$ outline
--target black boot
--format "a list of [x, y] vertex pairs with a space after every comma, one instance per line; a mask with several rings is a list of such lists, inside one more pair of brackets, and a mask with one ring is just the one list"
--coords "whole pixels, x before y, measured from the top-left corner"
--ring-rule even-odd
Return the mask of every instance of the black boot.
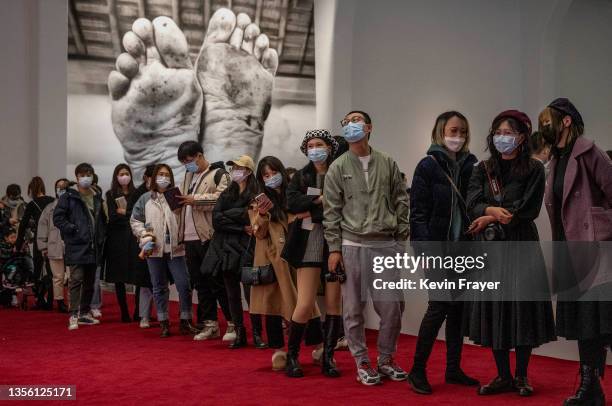
[[430, 384], [428, 381], [425, 369], [415, 369], [414, 366], [408, 375], [407, 380], [410, 386], [415, 393], [419, 394], [428, 395], [432, 393], [432, 389]]
[[194, 335], [199, 333], [200, 331], [191, 324], [191, 320], [187, 319], [181, 319], [180, 322], [179, 331], [181, 335]]
[[306, 323], [298, 323], [292, 320], [290, 323], [288, 341], [288, 347], [286, 365], [286, 375], [289, 377], [304, 377], [303, 371], [299, 362], [299, 352], [301, 343], [304, 333], [306, 327]]
[[324, 349], [322, 359], [322, 373], [326, 376], [335, 378], [340, 376], [340, 372], [337, 368], [333, 357], [338, 338], [340, 331], [340, 326], [342, 323], [342, 316], [336, 315], [328, 315], [325, 317], [324, 330]]
[[235, 330], [236, 338], [233, 343], [230, 344], [228, 348], [233, 349], [238, 349], [247, 346], [246, 329], [244, 326], [235, 326]]
[[599, 376], [599, 371], [587, 365], [581, 365], [580, 373], [581, 375], [581, 383], [575, 395], [569, 398], [564, 401], [564, 406], [605, 406], [605, 396], [600, 383]]
[[165, 338], [170, 337], [170, 325], [169, 320], [164, 320], [160, 322], [161, 331], [160, 336], [161, 338]]
[[68, 313], [68, 309], [63, 300], [59, 299], [55, 302], [57, 302], [57, 308], [58, 312], [63, 313]]
[[251, 314], [250, 317], [252, 329], [253, 339], [253, 343], [256, 349], [265, 349], [269, 347], [262, 338], [262, 316], [258, 314]]
[[492, 395], [515, 391], [514, 381], [511, 376], [506, 378], [498, 376], [487, 384], [479, 387], [477, 393], [480, 395]]

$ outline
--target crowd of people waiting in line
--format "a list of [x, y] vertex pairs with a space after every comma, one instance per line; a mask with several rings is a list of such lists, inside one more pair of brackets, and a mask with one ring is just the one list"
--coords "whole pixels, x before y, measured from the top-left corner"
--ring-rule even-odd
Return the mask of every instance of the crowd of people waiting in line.
[[[171, 166], [161, 162], [147, 167], [140, 186], [135, 188], [131, 168], [123, 163], [115, 167], [110, 188], [103, 199], [93, 167], [85, 162], [76, 167], [74, 181], [60, 179], [55, 182], [55, 198], [46, 196], [43, 180], [36, 176], [28, 185], [29, 204], [22, 199], [18, 185], [10, 185], [0, 206], [3, 235], [0, 260], [5, 262], [32, 243], [38, 308], [69, 312], [69, 329], [101, 323], [94, 290], [99, 278], [114, 284], [123, 322], [140, 321], [140, 327], [149, 328], [153, 301], [163, 338], [170, 336], [169, 283], [176, 285], [180, 308], [179, 333], [201, 341], [219, 338], [218, 306], [228, 323], [224, 338], [233, 350], [247, 346], [242, 296], [248, 304], [253, 345], [259, 349], [273, 349], [272, 368], [294, 378], [305, 375], [298, 359], [302, 344], [315, 347], [311, 355], [328, 378], [341, 376], [333, 352], [347, 344], [356, 364], [357, 380], [364, 385], [380, 384], [382, 378], [408, 382], [417, 394], [432, 394], [426, 371], [433, 345], [444, 320], [447, 352], [445, 383], [477, 387], [480, 396], [510, 392], [529, 397], [534, 391], [528, 379], [528, 366], [532, 349], [561, 337], [578, 341], [581, 381], [576, 393], [564, 401], [565, 405], [604, 405], [605, 399], [600, 380], [605, 369], [607, 348], [612, 341], [612, 300], [558, 302], [555, 320], [552, 301], [490, 302], [430, 301], [420, 327], [412, 367], [407, 373], [394, 361], [404, 307], [403, 299], [372, 302], [380, 321], [375, 363], [370, 360], [366, 343], [364, 311], [368, 292], [362, 290], [374, 257], [404, 241], [467, 241], [475, 239], [491, 224], [498, 224], [508, 241], [537, 241], [539, 237], [535, 222], [544, 201], [555, 241], [593, 241], [594, 216], [586, 216], [591, 208], [602, 208], [608, 217], [612, 206], [612, 163], [608, 156], [584, 135], [584, 119], [569, 99], [554, 99], [540, 114], [536, 133], [527, 114], [516, 110], [507, 110], [494, 117], [486, 140], [489, 157], [479, 162], [469, 149], [471, 133], [467, 117], [454, 110], [437, 116], [426, 156], [417, 164], [409, 190], [395, 160], [370, 146], [374, 123], [365, 111], [351, 111], [341, 121], [343, 135], [334, 137], [326, 130], [308, 130], [299, 149], [310, 159], [303, 169], [289, 171], [277, 157], [265, 156], [257, 164], [248, 155], [226, 162], [209, 163], [199, 142], [185, 141], [176, 153], [187, 171], [182, 182], [176, 182]], [[483, 386], [460, 367], [464, 337], [492, 350], [498, 376]], [[553, 272], [568, 272], [580, 278], [580, 264], [561, 256], [554, 258]], [[135, 311], [131, 316], [126, 298], [126, 284], [135, 285]], [[192, 314], [192, 288], [197, 292], [196, 323]], [[515, 349], [517, 366], [512, 374], [509, 351]], [[324, 317], [316, 299], [318, 295], [324, 296]], [[69, 307], [64, 303], [64, 287], [67, 280]], [[513, 273], [512, 263], [503, 272]]]

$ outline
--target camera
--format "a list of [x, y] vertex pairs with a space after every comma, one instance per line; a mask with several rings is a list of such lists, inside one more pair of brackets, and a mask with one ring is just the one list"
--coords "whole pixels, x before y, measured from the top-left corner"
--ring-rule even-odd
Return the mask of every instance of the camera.
[[326, 275], [325, 276], [325, 281], [328, 282], [338, 282], [342, 284], [346, 281], [346, 274], [344, 268], [340, 262], [337, 267], [335, 271], [335, 272], [328, 271]]
[[483, 230], [482, 235], [484, 241], [502, 241], [506, 240], [506, 233], [502, 225], [498, 223], [491, 223]]

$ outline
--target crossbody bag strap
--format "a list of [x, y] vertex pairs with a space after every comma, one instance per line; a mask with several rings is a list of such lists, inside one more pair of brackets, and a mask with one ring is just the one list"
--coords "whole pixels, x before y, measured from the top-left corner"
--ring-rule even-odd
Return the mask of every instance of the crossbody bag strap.
[[454, 192], [458, 197], [464, 206], [465, 207], [467, 208], [467, 204], [458, 188], [455, 183], [452, 179], [444, 170], [435, 157], [431, 155], [427, 155], [436, 162], [449, 182]]
[[500, 205], [503, 199], [503, 192], [502, 187], [497, 178], [491, 176], [488, 166], [486, 161], [482, 161], [488, 180], [489, 185], [490, 189], [493, 194], [495, 200], [496, 200]]

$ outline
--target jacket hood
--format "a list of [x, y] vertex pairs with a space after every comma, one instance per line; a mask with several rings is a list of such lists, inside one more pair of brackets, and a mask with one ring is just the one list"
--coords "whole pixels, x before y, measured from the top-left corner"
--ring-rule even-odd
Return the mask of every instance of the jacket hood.
[[[436, 159], [440, 160], [444, 160], [449, 163], [452, 163], [452, 160], [449, 155], [447, 149], [442, 146], [435, 144], [431, 144], [427, 152], [427, 155], [433, 155]], [[457, 163], [461, 166], [464, 162], [471, 154], [468, 152], [457, 152]]]

